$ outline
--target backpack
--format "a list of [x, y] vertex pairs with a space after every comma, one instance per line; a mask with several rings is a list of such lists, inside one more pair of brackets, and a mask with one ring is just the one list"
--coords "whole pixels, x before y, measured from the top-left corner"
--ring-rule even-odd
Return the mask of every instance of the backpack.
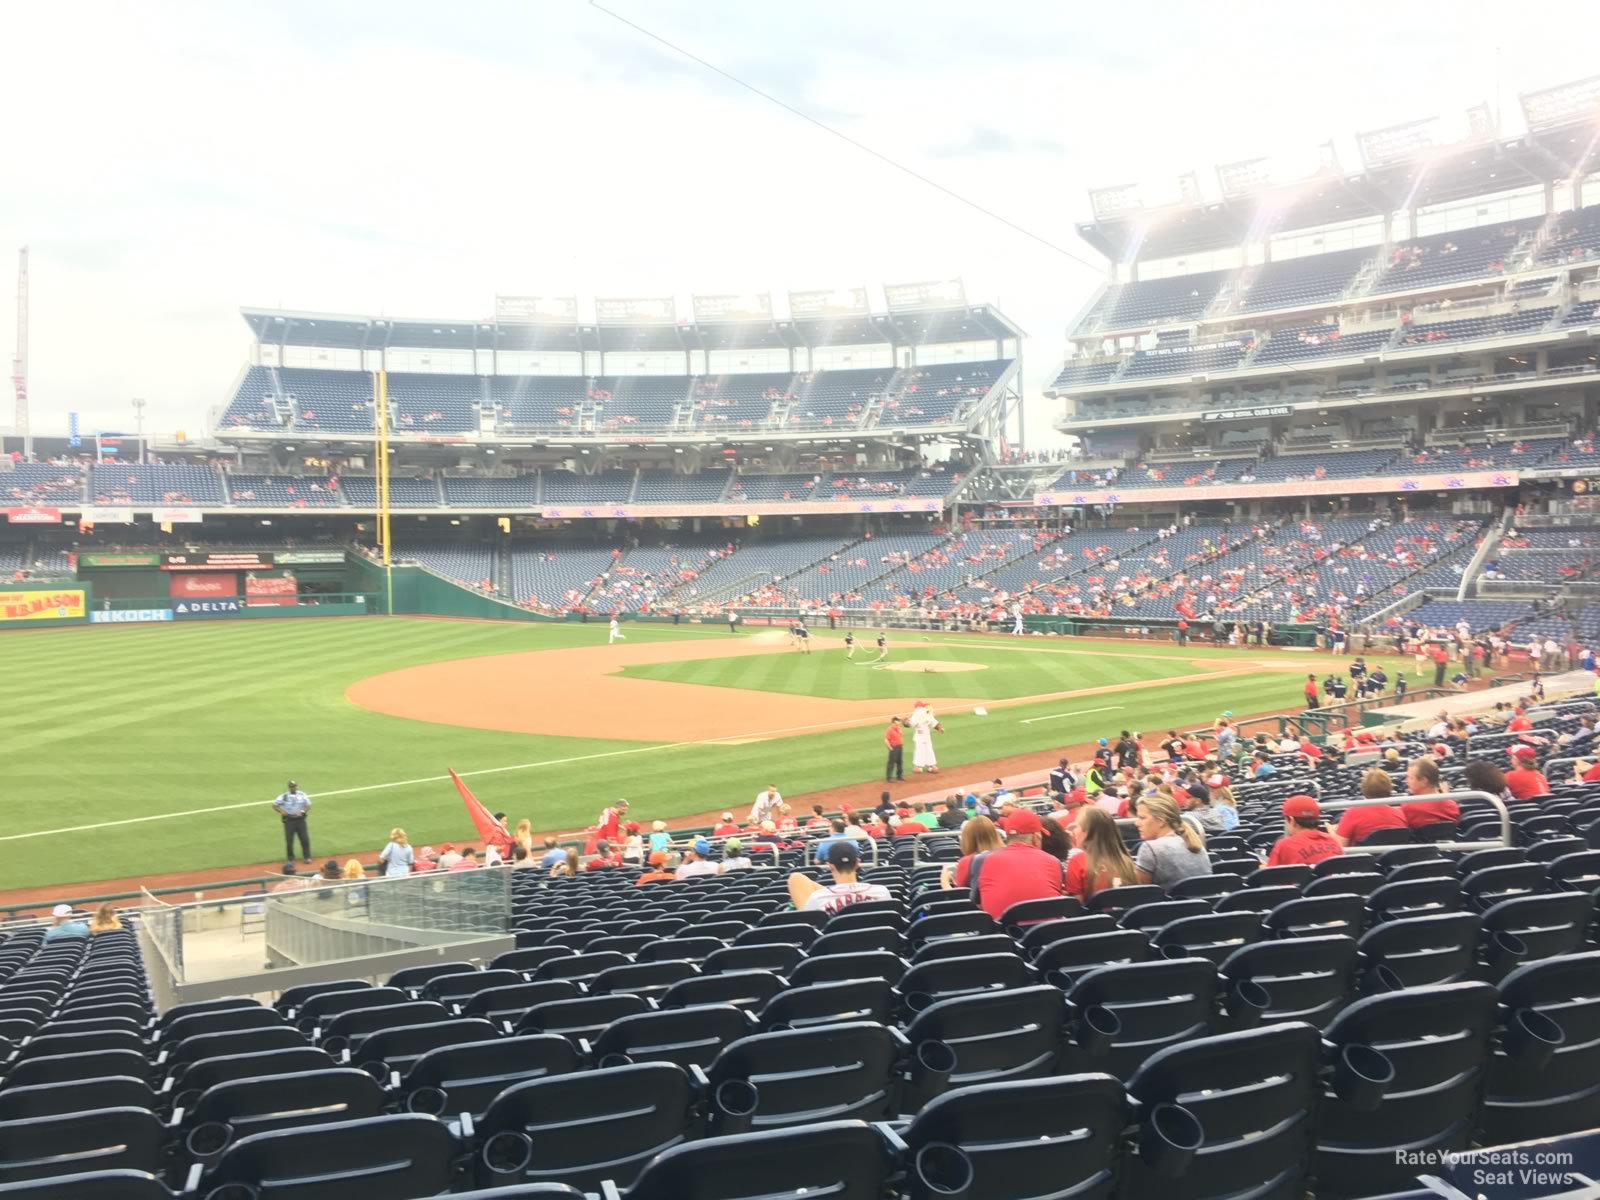
[[[968, 886], [973, 904], [981, 908], [981, 898], [979, 888], [981, 867], [983, 863], [995, 851], [986, 851], [975, 856], [969, 868]], [[1060, 860], [1056, 860], [1060, 873], [1061, 894], [1066, 895], [1065, 878], [1065, 864]]]

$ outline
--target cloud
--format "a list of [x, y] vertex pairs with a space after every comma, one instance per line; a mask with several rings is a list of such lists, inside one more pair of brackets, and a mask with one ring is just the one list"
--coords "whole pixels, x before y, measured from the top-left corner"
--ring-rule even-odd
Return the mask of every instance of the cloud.
[[983, 155], [1016, 153], [1019, 147], [1014, 136], [1004, 130], [983, 126], [969, 128], [964, 141], [952, 143], [945, 143], [929, 147], [926, 152], [937, 158], [950, 158]]

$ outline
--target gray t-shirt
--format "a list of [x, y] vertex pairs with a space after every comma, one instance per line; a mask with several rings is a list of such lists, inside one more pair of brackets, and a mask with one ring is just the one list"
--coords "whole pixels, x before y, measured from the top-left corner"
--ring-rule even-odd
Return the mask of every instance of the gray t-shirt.
[[1208, 854], [1204, 849], [1197, 852], [1191, 851], [1177, 834], [1168, 834], [1153, 840], [1141, 842], [1135, 860], [1138, 869], [1152, 876], [1154, 883], [1168, 890], [1179, 880], [1197, 875], [1210, 875], [1212, 870]]

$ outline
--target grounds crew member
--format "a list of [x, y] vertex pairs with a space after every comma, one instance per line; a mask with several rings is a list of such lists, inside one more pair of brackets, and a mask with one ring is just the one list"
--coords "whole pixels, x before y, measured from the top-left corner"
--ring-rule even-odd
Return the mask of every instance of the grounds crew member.
[[296, 782], [290, 779], [284, 792], [271, 803], [282, 819], [285, 839], [285, 859], [293, 861], [294, 855], [294, 844], [297, 837], [299, 842], [303, 861], [307, 863], [311, 862], [307, 817], [311, 801], [309, 796], [300, 790]]

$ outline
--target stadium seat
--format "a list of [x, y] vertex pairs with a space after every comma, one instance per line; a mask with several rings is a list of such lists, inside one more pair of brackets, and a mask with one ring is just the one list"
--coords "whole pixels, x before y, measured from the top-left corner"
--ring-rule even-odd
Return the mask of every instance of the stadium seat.
[[176, 1108], [171, 1119], [181, 1138], [184, 1162], [212, 1162], [229, 1144], [251, 1134], [383, 1115], [390, 1099], [381, 1085], [364, 1072], [350, 1068], [332, 1068], [324, 1070], [240, 1079], [215, 1085], [201, 1093], [190, 1108]]
[[88, 1167], [157, 1173], [162, 1170], [165, 1133], [159, 1119], [146, 1109], [124, 1107], [64, 1113], [0, 1123], [0, 1183], [77, 1173]]
[[190, 1190], [207, 1197], [229, 1186], [252, 1189], [244, 1193], [263, 1200], [293, 1200], [300, 1197], [347, 1195], [353, 1188], [367, 1194], [395, 1197], [428, 1197], [447, 1191], [455, 1177], [456, 1140], [446, 1126], [431, 1117], [414, 1114], [398, 1114], [253, 1134], [229, 1145], [208, 1169], [192, 1173]]
[[174, 1193], [160, 1180], [147, 1171], [112, 1170], [58, 1175], [52, 1178], [34, 1181], [0, 1184], [0, 1195], [15, 1200], [174, 1200]]
[[707, 1138], [665, 1151], [649, 1163], [633, 1186], [620, 1193], [608, 1188], [602, 1200], [744, 1200], [773, 1200], [777, 1197], [827, 1197], [831, 1200], [880, 1200], [891, 1178], [890, 1157], [880, 1135], [861, 1120], [823, 1121], [798, 1128], [753, 1134]]
[[[1322, 1029], [1354, 996], [1358, 954], [1355, 938], [1335, 934], [1324, 936], [1306, 936], [1239, 947], [1219, 965], [1219, 985], [1225, 997], [1231, 1024], [1302, 1021]], [[1252, 984], [1263, 990], [1266, 1006], [1246, 1016], [1253, 999], [1246, 986]]]
[[894, 989], [882, 978], [822, 983], [793, 987], [778, 992], [759, 1010], [756, 1024], [764, 1031], [857, 1021], [887, 1022], [891, 1020], [895, 1002]]
[[1476, 914], [1447, 913], [1390, 920], [1372, 927], [1358, 942], [1364, 975], [1363, 990], [1372, 992], [1455, 982], [1472, 977], [1476, 969], [1482, 921]]
[[1068, 995], [1073, 1026], [1063, 1054], [1063, 1069], [1070, 1071], [1094, 1068], [1125, 1079], [1153, 1053], [1164, 1046], [1210, 1034], [1215, 1017], [1217, 978], [1214, 966], [1206, 959], [1178, 959], [1159, 962], [1143, 962], [1097, 968], [1079, 976]]
[[1486, 1142], [1492, 1145], [1600, 1127], [1600, 952], [1592, 951], [1553, 957], [1518, 967], [1499, 983], [1500, 1030], [1489, 1078], [1482, 1126]]
[[480, 1117], [500, 1091], [517, 1082], [567, 1073], [579, 1069], [580, 1057], [570, 1041], [556, 1034], [533, 1034], [438, 1047], [421, 1055], [393, 1086], [405, 1110], [448, 1118], [465, 1113]]
[[670, 986], [658, 999], [658, 1007], [664, 1010], [682, 1008], [703, 1004], [730, 1004], [750, 1012], [758, 1011], [785, 988], [785, 979], [769, 971], [730, 971], [718, 974], [692, 977]]
[[[1060, 989], [1050, 986], [1033, 986], [942, 1000], [920, 1011], [905, 1031], [912, 1048], [912, 1061], [900, 1103], [903, 1112], [917, 1113], [929, 1099], [952, 1087], [1053, 1075], [1061, 1052], [1066, 1020], [1066, 1000]], [[955, 1070], [933, 1070], [923, 1063], [924, 1048], [932, 1044], [936, 1067], [954, 1054]]]
[[875, 1023], [851, 1022], [750, 1035], [725, 1047], [708, 1072], [712, 1096], [711, 1133], [718, 1135], [747, 1131], [762, 1132], [815, 1121], [856, 1118], [883, 1119], [896, 1115], [899, 1070], [904, 1057], [905, 1039], [897, 1031]]
[[747, 1012], [731, 1005], [705, 1005], [690, 1008], [641, 1013], [620, 1018], [612, 1022], [595, 1037], [591, 1050], [593, 1061], [602, 1067], [629, 1063], [666, 1062], [685, 1068], [708, 1068], [725, 1046], [752, 1032], [755, 1022]]

